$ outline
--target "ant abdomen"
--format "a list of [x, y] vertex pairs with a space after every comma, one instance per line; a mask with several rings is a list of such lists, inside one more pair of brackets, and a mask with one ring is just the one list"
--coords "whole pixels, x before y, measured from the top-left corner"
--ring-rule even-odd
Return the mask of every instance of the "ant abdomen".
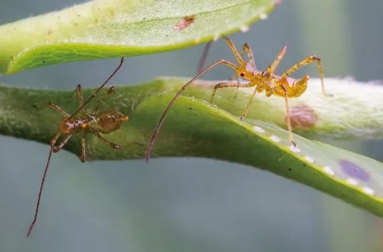
[[123, 123], [129, 119], [128, 116], [124, 115], [118, 111], [104, 111], [97, 114], [97, 125], [92, 125], [92, 127], [97, 129], [100, 133], [106, 134], [114, 131], [120, 128]]

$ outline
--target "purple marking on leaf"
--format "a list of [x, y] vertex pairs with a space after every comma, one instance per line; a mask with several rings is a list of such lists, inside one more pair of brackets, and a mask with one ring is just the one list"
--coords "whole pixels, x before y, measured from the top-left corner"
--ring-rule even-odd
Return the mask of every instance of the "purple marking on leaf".
[[341, 160], [340, 159], [339, 164], [344, 172], [346, 174], [351, 177], [356, 178], [362, 181], [368, 181], [370, 177], [368, 173], [360, 167], [357, 165], [349, 161], [345, 160]]

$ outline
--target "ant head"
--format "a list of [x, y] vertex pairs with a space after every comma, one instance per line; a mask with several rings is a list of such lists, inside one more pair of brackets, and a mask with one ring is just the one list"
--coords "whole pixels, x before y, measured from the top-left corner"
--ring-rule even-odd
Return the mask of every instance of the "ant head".
[[244, 61], [243, 61], [241, 65], [236, 69], [238, 76], [244, 79], [249, 80], [253, 77], [253, 73], [255, 70], [248, 62]]
[[253, 74], [255, 70], [248, 62], [242, 62], [245, 63], [241, 65], [237, 70], [238, 76], [246, 80], [249, 80], [253, 78]]

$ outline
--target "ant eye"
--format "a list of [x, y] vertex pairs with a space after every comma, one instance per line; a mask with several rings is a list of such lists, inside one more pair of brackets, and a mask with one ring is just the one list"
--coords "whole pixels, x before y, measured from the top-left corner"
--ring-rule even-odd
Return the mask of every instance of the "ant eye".
[[242, 71], [240, 74], [241, 77], [244, 77], [245, 75], [244, 71], [243, 73]]

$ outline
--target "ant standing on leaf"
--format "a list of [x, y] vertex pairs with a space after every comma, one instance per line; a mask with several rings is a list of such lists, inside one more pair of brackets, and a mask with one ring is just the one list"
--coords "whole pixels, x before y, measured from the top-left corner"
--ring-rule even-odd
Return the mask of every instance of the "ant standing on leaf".
[[[53, 104], [52, 102], [48, 103], [49, 106], [60, 113], [63, 117], [59, 125], [59, 132], [52, 138], [50, 145], [50, 150], [40, 186], [33, 220], [28, 230], [27, 237], [30, 235], [33, 228], [36, 223], [39, 211], [42, 193], [44, 185], [52, 154], [60, 151], [74, 134], [82, 133], [81, 144], [81, 151], [80, 158], [81, 162], [85, 162], [86, 158], [86, 149], [85, 138], [86, 134], [91, 133], [93, 134], [104, 143], [115, 149], [121, 149], [121, 146], [111, 142], [104, 138], [100, 133], [107, 134], [117, 130], [121, 127], [124, 122], [128, 120], [128, 116], [124, 115], [118, 111], [114, 110], [109, 110], [100, 112], [98, 111], [101, 105], [110, 94], [115, 91], [115, 86], [110, 87], [103, 97], [99, 101], [97, 105], [93, 109], [91, 113], [87, 114], [84, 110], [84, 108], [110, 80], [118, 71], [123, 65], [124, 58], [121, 58], [119, 65], [113, 72], [89, 98], [83, 103], [82, 86], [79, 84], [76, 89], [79, 102], [79, 107], [74, 113], [70, 115], [57, 105]], [[65, 135], [62, 141], [58, 145], [58, 140], [61, 135]]]
[[306, 58], [294, 65], [280, 76], [275, 74], [275, 70], [286, 53], [287, 47], [284, 46], [272, 64], [264, 71], [257, 69], [252, 50], [246, 42], [241, 50], [248, 55], [248, 61], [244, 60], [230, 39], [226, 37], [226, 42], [232, 51], [238, 63], [237, 65], [225, 59], [221, 59], [202, 70], [179, 90], [168, 105], [160, 118], [153, 132], [148, 144], [146, 155], [146, 162], [148, 162], [155, 139], [163, 123], [166, 116], [176, 100], [187, 87], [200, 77], [214, 68], [219, 65], [224, 65], [232, 68], [237, 76], [249, 82], [246, 83], [229, 83], [225, 82], [216, 84], [213, 90], [210, 103], [212, 103], [217, 89], [231, 87], [239, 88], [240, 87], [254, 87], [252, 94], [240, 117], [240, 121], [245, 118], [249, 107], [256, 93], [264, 92], [268, 98], [273, 95], [285, 98], [285, 105], [286, 121], [289, 134], [289, 140], [295, 147], [296, 145], [293, 139], [289, 108], [288, 98], [298, 97], [304, 93], [307, 87], [309, 76], [307, 75], [298, 80], [288, 77], [294, 72], [304, 66], [314, 62], [317, 63], [319, 75], [321, 79], [322, 93], [326, 95], [324, 84], [324, 80], [321, 59], [316, 56], [311, 56]]

